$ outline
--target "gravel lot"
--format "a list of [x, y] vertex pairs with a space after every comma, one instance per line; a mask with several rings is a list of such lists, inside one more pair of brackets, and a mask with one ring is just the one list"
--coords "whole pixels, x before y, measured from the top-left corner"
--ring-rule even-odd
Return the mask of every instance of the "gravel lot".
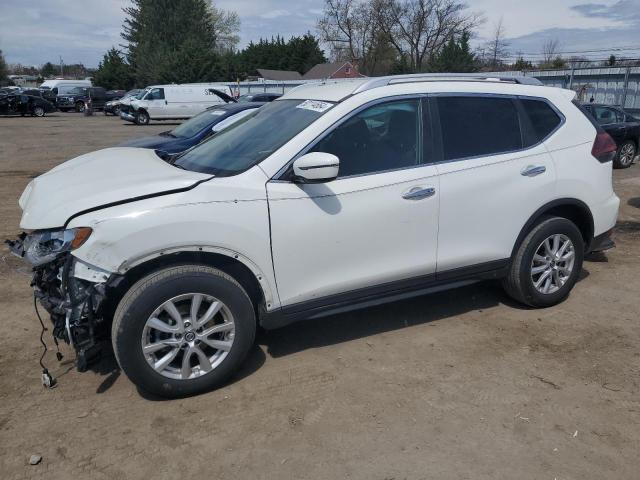
[[[227, 388], [194, 398], [166, 402], [142, 394], [119, 372], [112, 357], [105, 358], [95, 370], [82, 374], [75, 372], [71, 349], [61, 346], [66, 358], [59, 364], [51, 352], [46, 359], [60, 383], [55, 390], [42, 389], [38, 361], [41, 352], [27, 269], [4, 249], [0, 250], [0, 450], [1, 478], [94, 479], [202, 478], [391, 479], [576, 479], [637, 479], [640, 466], [640, 164], [615, 173], [615, 188], [622, 201], [616, 240], [618, 248], [585, 263], [583, 277], [566, 303], [546, 310], [527, 310], [511, 302], [496, 284], [486, 283], [262, 333], [243, 371]], [[168, 130], [167, 123], [139, 127], [111, 117], [59, 113], [43, 118], [0, 118], [0, 239], [19, 234], [18, 198], [29, 179], [70, 158], [132, 138]], [[28, 465], [31, 454], [42, 455], [39, 465]]]

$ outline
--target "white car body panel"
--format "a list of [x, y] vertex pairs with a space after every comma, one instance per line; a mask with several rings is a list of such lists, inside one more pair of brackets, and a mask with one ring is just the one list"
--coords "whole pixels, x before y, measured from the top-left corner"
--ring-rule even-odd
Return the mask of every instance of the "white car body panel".
[[201, 173], [184, 171], [169, 165], [155, 154], [153, 150], [132, 148], [111, 148], [90, 153], [65, 162], [46, 173], [32, 180], [21, 197], [20, 204], [23, 209], [23, 214], [20, 226], [26, 230], [62, 227], [72, 215], [85, 210], [114, 202], [175, 189], [186, 188], [197, 182], [212, 177]]
[[[186, 192], [164, 195], [102, 209], [73, 219], [68, 227], [87, 226], [95, 230], [85, 244], [72, 252], [75, 257], [99, 269], [124, 274], [131, 268], [157, 256], [182, 251], [202, 251], [222, 254], [239, 260], [251, 269], [259, 280], [268, 301], [269, 309], [279, 307], [271, 258], [269, 232], [269, 217], [264, 185], [267, 179], [259, 168], [253, 168], [242, 174], [232, 177], [211, 179]], [[174, 167], [168, 166], [178, 172], [189, 173]]]
[[271, 182], [267, 185], [271, 217], [273, 257], [280, 297], [283, 304], [290, 304], [377, 284], [435, 273], [436, 266], [438, 203], [437, 195], [421, 200], [407, 200], [402, 196], [413, 188], [438, 188], [437, 170], [433, 165], [392, 172], [338, 179], [327, 183], [299, 185], [287, 182]]
[[[554, 164], [543, 145], [539, 145], [534, 148], [518, 152], [443, 163], [438, 165], [440, 176], [440, 208], [438, 260], [438, 270], [443, 271], [509, 258], [520, 231], [536, 210], [553, 198], [556, 190], [556, 177]], [[533, 177], [522, 176], [521, 171], [530, 166], [541, 166], [547, 168], [543, 174]]]

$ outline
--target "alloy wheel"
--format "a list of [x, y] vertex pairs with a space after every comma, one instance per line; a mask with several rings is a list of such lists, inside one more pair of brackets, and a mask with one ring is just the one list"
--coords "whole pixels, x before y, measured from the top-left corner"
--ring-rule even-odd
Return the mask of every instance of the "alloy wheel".
[[560, 234], [555, 234], [546, 238], [537, 248], [532, 260], [530, 276], [534, 286], [539, 293], [546, 294], [551, 294], [557, 292], [566, 282], [572, 274], [575, 260], [575, 248], [573, 243], [566, 235]]
[[204, 375], [215, 369], [227, 356], [233, 344], [235, 333], [235, 323], [229, 308], [219, 300], [209, 295], [197, 293], [190, 293], [177, 296], [161, 304], [148, 318], [143, 329], [141, 343], [142, 352], [148, 364], [158, 373], [168, 378], [183, 380], [193, 379]]
[[625, 166], [629, 165], [633, 161], [635, 154], [635, 149], [632, 143], [627, 143], [622, 146], [620, 151], [619, 160], [621, 165]]

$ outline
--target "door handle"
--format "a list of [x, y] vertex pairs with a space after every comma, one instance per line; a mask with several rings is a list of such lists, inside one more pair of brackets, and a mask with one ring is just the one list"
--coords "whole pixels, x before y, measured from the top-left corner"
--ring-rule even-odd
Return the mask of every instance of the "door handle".
[[429, 188], [417, 187], [413, 187], [408, 191], [401, 196], [405, 199], [410, 200], [418, 200], [426, 198], [433, 196], [436, 192], [435, 188], [427, 187]]
[[544, 166], [536, 166], [530, 165], [526, 167], [521, 171], [521, 175], [529, 177], [533, 177], [541, 174], [546, 172], [546, 167]]

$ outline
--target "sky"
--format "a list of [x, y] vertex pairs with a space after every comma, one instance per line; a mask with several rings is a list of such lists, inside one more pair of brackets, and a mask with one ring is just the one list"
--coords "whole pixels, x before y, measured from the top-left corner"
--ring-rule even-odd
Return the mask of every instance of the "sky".
[[[586, 52], [585, 56], [596, 59], [608, 58], [609, 52], [622, 56], [640, 57], [640, 0], [599, 0], [595, 3], [579, 0], [468, 0], [468, 11], [482, 14], [486, 20], [478, 29], [472, 44], [479, 47], [489, 39], [497, 23], [502, 19], [511, 56], [521, 51], [526, 57], [539, 58], [544, 40], [558, 38], [561, 52]], [[60, 56], [66, 64], [81, 63], [95, 68], [108, 48], [123, 44], [120, 35], [124, 14], [121, 9], [129, 4], [129, 0], [0, 0], [0, 46], [8, 63], [21, 63], [25, 65], [40, 65], [46, 61], [59, 62]], [[241, 18], [240, 47], [261, 37], [269, 38], [278, 34], [286, 38], [310, 32], [314, 33], [317, 20], [322, 14], [324, 0], [216, 0], [216, 6], [228, 10], [235, 10]]]

